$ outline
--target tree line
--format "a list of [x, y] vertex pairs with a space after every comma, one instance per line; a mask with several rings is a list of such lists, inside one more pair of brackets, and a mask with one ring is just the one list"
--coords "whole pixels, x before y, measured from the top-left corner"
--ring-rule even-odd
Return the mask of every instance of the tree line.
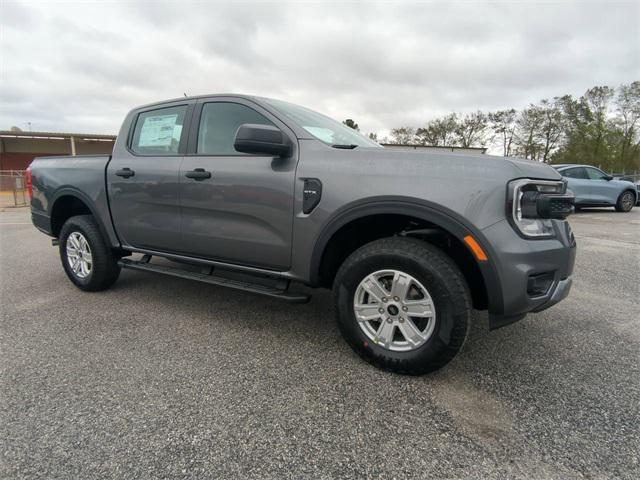
[[[452, 113], [429, 121], [420, 127], [404, 126], [391, 129], [390, 138], [385, 137], [381, 142], [386, 143], [452, 147], [492, 147], [506, 156], [518, 156], [545, 163], [579, 163], [595, 165], [612, 172], [629, 172], [640, 170], [640, 80], [617, 87], [599, 86], [591, 88], [578, 98], [567, 95], [542, 100], [522, 110], [508, 109], [491, 112], [478, 111], [464, 114]], [[359, 129], [353, 118], [343, 122], [352, 128]], [[369, 137], [378, 141], [376, 134], [370, 132]]]

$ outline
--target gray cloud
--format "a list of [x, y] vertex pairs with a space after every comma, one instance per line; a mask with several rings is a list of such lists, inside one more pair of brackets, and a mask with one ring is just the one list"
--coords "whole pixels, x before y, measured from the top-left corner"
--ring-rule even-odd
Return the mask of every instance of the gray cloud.
[[579, 95], [592, 85], [627, 83], [640, 78], [640, 4], [636, 2], [570, 3], [566, 2], [408, 3], [327, 2], [323, 3], [222, 2], [42, 3], [4, 1], [0, 5], [2, 63], [0, 67], [0, 129], [31, 122], [34, 129], [114, 133], [128, 110], [139, 104], [189, 94], [238, 92], [277, 97], [309, 106], [339, 119], [355, 118], [363, 130], [383, 133], [392, 127], [407, 124], [418, 126], [430, 118], [449, 112], [521, 107], [544, 98], [565, 94]]

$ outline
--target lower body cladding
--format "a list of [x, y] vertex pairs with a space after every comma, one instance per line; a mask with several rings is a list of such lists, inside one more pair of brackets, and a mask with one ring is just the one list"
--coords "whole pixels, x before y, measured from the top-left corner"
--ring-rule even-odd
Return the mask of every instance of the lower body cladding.
[[518, 235], [508, 221], [501, 221], [487, 228], [482, 232], [496, 253], [491, 259], [496, 269], [501, 291], [501, 301], [489, 299], [489, 323], [491, 330], [521, 320], [528, 312], [539, 312], [553, 306], [568, 296], [572, 283], [572, 274], [576, 252], [576, 244], [568, 222], [554, 220], [555, 237], [542, 239], [525, 239]]

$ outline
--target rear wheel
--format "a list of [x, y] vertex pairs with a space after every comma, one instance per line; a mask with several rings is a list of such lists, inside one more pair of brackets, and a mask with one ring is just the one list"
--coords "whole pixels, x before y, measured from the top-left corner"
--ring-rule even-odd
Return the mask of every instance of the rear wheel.
[[105, 241], [94, 218], [88, 214], [69, 218], [62, 227], [59, 238], [60, 255], [64, 270], [69, 278], [78, 288], [88, 291], [99, 291], [109, 288], [117, 279], [121, 270], [117, 263], [117, 259]]
[[621, 212], [629, 212], [633, 208], [635, 201], [635, 196], [633, 192], [627, 190], [620, 195], [617, 202], [615, 206], [616, 211]]
[[402, 237], [395, 237], [375, 241], [360, 248], [347, 258], [337, 273], [334, 289], [338, 325], [345, 339], [360, 356], [378, 367], [405, 374], [419, 375], [441, 368], [455, 356], [462, 346], [467, 334], [471, 305], [470, 295], [464, 277], [453, 261], [437, 248], [423, 241]]

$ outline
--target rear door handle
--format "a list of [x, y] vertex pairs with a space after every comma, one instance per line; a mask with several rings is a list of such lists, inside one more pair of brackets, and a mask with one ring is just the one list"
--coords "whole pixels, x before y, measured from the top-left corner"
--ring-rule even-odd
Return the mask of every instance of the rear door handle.
[[125, 168], [115, 171], [115, 175], [126, 178], [128, 178], [135, 175], [135, 172], [129, 168]]
[[211, 172], [207, 171], [202, 168], [197, 168], [188, 172], [184, 175], [188, 178], [191, 178], [197, 180], [202, 180], [206, 179], [211, 178]]

